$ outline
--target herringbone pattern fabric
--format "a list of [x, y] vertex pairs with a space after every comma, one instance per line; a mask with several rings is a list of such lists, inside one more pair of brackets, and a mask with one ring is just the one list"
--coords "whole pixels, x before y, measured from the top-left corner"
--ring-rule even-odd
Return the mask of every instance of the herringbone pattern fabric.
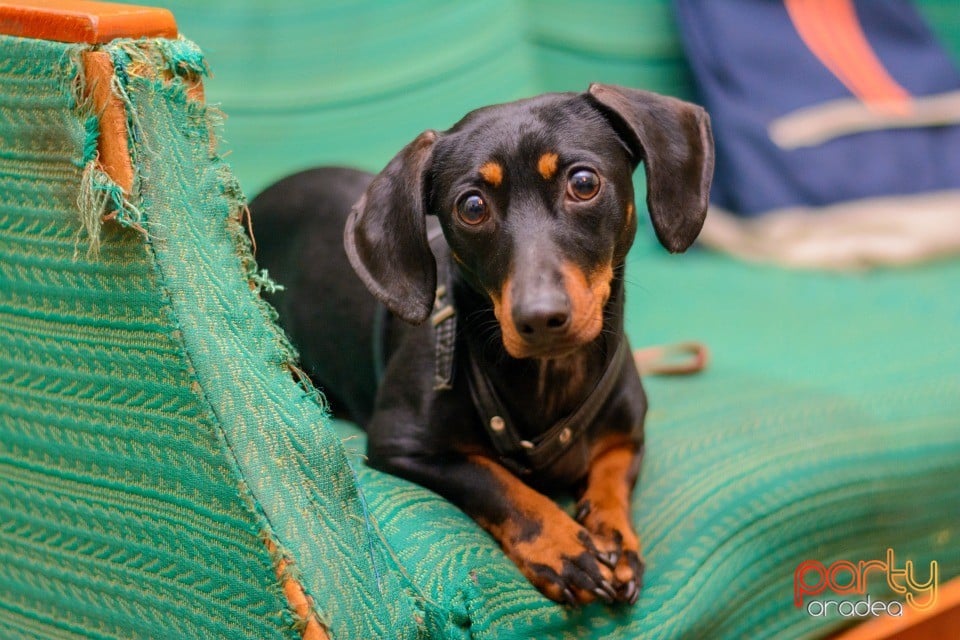
[[197, 384], [179, 330], [143, 236], [131, 231], [109, 229], [99, 258], [87, 258], [77, 203], [83, 168], [95, 149], [96, 131], [77, 99], [78, 49], [65, 45], [0, 37], [0, 365], [0, 637], [106, 637], [292, 637], [292, 624], [261, 540], [258, 523], [228, 461], [216, 419]]
[[[929, 562], [938, 562], [941, 583], [960, 574], [960, 300], [948, 293], [960, 278], [960, 260], [914, 269], [842, 276], [760, 269], [701, 251], [671, 258], [649, 243], [634, 248], [627, 265], [627, 329], [634, 344], [659, 344], [697, 337], [712, 347], [709, 370], [690, 378], [646, 378], [650, 403], [645, 460], [633, 506], [647, 561], [644, 590], [636, 607], [613, 610], [597, 604], [578, 612], [549, 603], [528, 584], [487, 535], [447, 501], [415, 485], [365, 468], [359, 474], [372, 513], [416, 584], [447, 603], [463, 637], [499, 639], [664, 638], [717, 640], [747, 638], [793, 639], [822, 637], [849, 621], [840, 616], [814, 617], [793, 605], [794, 571], [802, 561], [885, 560], [888, 547], [894, 550], [898, 568], [913, 560], [919, 580], [929, 579]], [[873, 601], [894, 597], [881, 576], [868, 581]], [[343, 435], [360, 437], [350, 424], [337, 424]]]
[[255, 290], [269, 281], [255, 270], [240, 220], [242, 197], [226, 166], [212, 152], [211, 123], [205, 107], [188, 99], [181, 79], [164, 80], [165, 68], [196, 72], [199, 50], [187, 41], [116, 42], [107, 48], [119, 72], [137, 175], [135, 202], [140, 230], [105, 221], [98, 255], [87, 251], [91, 240], [80, 221], [107, 212], [82, 210], [91, 201], [84, 189], [113, 188], [103, 173], [95, 184], [83, 178], [95, 168], [97, 121], [83, 100], [79, 47], [0, 37], [0, 637], [291, 638], [300, 636], [263, 540], [269, 539], [290, 563], [321, 616], [340, 637], [405, 637], [415, 626], [408, 602], [371, 538], [353, 477], [315, 393], [295, 383], [286, 366], [292, 355]]

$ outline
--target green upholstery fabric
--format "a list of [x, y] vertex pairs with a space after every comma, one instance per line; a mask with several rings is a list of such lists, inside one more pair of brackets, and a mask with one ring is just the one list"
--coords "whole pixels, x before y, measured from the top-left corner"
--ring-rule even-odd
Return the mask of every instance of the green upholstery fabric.
[[207, 87], [210, 100], [220, 104], [228, 115], [224, 144], [236, 151], [228, 158], [243, 188], [252, 195], [271, 182], [298, 169], [321, 164], [346, 164], [378, 170], [403, 146], [424, 129], [446, 129], [472, 108], [549, 91], [583, 91], [592, 80], [646, 87], [668, 93], [689, 93], [689, 82], [669, 6], [665, 0], [599, 0], [586, 5], [568, 0], [491, 0], [459, 3], [437, 0], [319, 2], [300, 0], [277, 3], [266, 0], [160, 0], [158, 4], [172, 9], [184, 34], [202, 45], [215, 72]]
[[[636, 608], [613, 611], [599, 604], [574, 612], [545, 601], [469, 519], [438, 497], [411, 484], [367, 469], [360, 470], [361, 484], [381, 528], [418, 584], [448, 601], [457, 615], [469, 615], [474, 638], [814, 638], [843, 622], [843, 618], [817, 619], [793, 606], [793, 571], [803, 560], [885, 560], [887, 548], [894, 548], [899, 566], [909, 557], [926, 580], [930, 561], [938, 561], [941, 581], [960, 574], [960, 321], [960, 300], [948, 294], [960, 273], [960, 261], [909, 270], [845, 276], [813, 275], [750, 267], [707, 252], [669, 258], [650, 244], [634, 248], [628, 267], [628, 327], [633, 344], [661, 343], [696, 337], [711, 345], [714, 360], [705, 374], [683, 379], [647, 378], [646, 385], [651, 401], [646, 456], [634, 505], [647, 562], [646, 585]], [[892, 597], [881, 581], [870, 583], [873, 600]], [[343, 435], [353, 434], [353, 426], [339, 423]]]
[[[136, 231], [108, 227], [99, 257], [86, 257], [77, 204], [83, 172], [96, 149], [96, 122], [76, 98], [79, 47], [0, 37], [0, 337], [0, 637], [126, 637], [141, 635], [297, 637], [261, 538], [264, 524], [238, 474], [216, 415], [195, 372], [154, 251]], [[147, 211], [149, 227], [157, 228], [171, 211]], [[177, 141], [167, 140], [162, 148], [171, 150]]]
[[0, 576], [0, 637], [299, 637], [264, 540], [295, 563], [293, 570], [336, 637], [415, 637], [418, 617], [369, 522], [340, 441], [327, 427], [319, 397], [295, 383], [289, 372], [290, 350], [257, 292], [266, 280], [256, 272], [240, 221], [242, 197], [227, 167], [211, 152], [210, 123], [205, 107], [187, 100], [182, 82], [155, 80], [163, 68], [188, 68], [199, 52], [186, 41], [116, 42], [109, 46], [126, 97], [136, 170], [138, 223], [148, 234], [106, 223], [100, 255], [89, 255], [78, 209], [96, 149], [96, 120], [76, 96], [80, 47], [0, 37], [0, 171]]
[[[291, 351], [257, 292], [270, 281], [255, 268], [242, 228], [243, 195], [229, 167], [211, 151], [212, 112], [186, 99], [180, 79], [160, 81], [157, 69], [202, 70], [201, 54], [186, 41], [117, 42], [109, 46], [126, 99], [137, 182], [131, 201], [117, 201], [125, 225], [104, 223], [100, 255], [87, 254], [96, 198], [117, 195], [94, 169], [96, 118], [75, 96], [80, 47], [0, 37], [0, 638], [113, 637], [298, 638], [298, 628], [274, 571], [282, 554], [333, 638], [818, 638], [845, 621], [814, 619], [792, 606], [792, 572], [801, 560], [880, 559], [888, 546], [918, 565], [939, 561], [942, 581], [960, 574], [960, 301], [954, 293], [960, 262], [844, 276], [778, 271], [703, 253], [669, 258], [642, 234], [628, 264], [628, 328], [635, 346], [698, 337], [715, 355], [709, 372], [692, 378], [646, 380], [651, 402], [647, 456], [635, 501], [648, 562], [645, 590], [636, 608], [566, 610], [540, 597], [474, 523], [444, 500], [411, 484], [362, 465], [363, 437], [350, 425], [330, 421], [317, 394], [290, 377]], [[425, 0], [386, 4], [298, 2], [164, 3], [174, 8], [183, 31], [203, 44], [216, 75], [207, 85], [209, 100], [223, 103], [228, 159], [248, 194], [290, 170], [326, 161], [376, 168], [423, 128], [447, 126], [471, 107], [550, 89], [582, 89], [589, 80], [616, 81], [669, 92], [688, 91], [666, 3], [603, 0], [585, 20], [581, 4], [545, 1], [460, 3]], [[958, 52], [960, 13], [943, 1], [927, 2], [941, 32]]]

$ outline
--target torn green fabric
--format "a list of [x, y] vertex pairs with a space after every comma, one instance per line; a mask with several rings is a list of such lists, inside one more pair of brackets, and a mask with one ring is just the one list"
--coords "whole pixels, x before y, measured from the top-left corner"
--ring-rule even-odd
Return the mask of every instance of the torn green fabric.
[[[117, 65], [116, 89], [125, 104], [136, 176], [134, 193], [126, 195], [94, 164], [89, 109], [81, 100], [80, 47], [5, 37], [0, 38], [0, 405], [0, 637], [296, 638], [300, 636], [264, 540], [270, 540], [286, 559], [334, 637], [417, 637], [419, 602], [394, 571], [366, 514], [353, 475], [316, 392], [290, 377], [294, 354], [257, 292], [273, 283], [256, 268], [241, 221], [244, 199], [227, 166], [216, 156], [205, 106], [190, 100], [177, 73], [196, 74], [204, 67], [197, 47], [185, 41], [118, 41], [106, 47]], [[100, 251], [81, 251], [86, 241]]]
[[[78, 202], [90, 156], [88, 118], [72, 86], [79, 74], [77, 46], [1, 37], [0, 42], [0, 263], [0, 638], [102, 637], [229, 637], [296, 638], [293, 622], [261, 538], [264, 525], [227, 449], [222, 430], [198, 380], [156, 261], [140, 233], [112, 224], [104, 224], [98, 257], [76, 249], [81, 223]], [[159, 219], [166, 212], [144, 212]]]
[[[211, 129], [199, 105], [188, 98], [182, 83], [134, 74], [132, 64], [128, 69], [126, 91], [138, 121], [139, 139], [133, 141], [139, 171], [143, 176], [140, 198], [150, 231], [150, 247], [200, 386], [222, 429], [228, 456], [234, 456], [240, 476], [265, 521], [264, 526], [295, 562], [302, 585], [335, 636], [349, 631], [359, 637], [412, 637], [414, 598], [402, 595], [403, 585], [389, 568], [376, 534], [366, 521], [361, 500], [339, 440], [329, 426], [322, 406], [292, 378], [288, 365], [294, 362], [285, 337], [272, 322], [273, 312], [256, 294], [265, 281], [252, 259], [242, 219], [244, 200], [225, 163], [211, 152]], [[178, 59], [163, 58], [171, 53], [193, 55], [192, 47], [155, 47], [119, 41], [108, 47], [115, 60], [147, 58], [153, 67], [183, 68]]]

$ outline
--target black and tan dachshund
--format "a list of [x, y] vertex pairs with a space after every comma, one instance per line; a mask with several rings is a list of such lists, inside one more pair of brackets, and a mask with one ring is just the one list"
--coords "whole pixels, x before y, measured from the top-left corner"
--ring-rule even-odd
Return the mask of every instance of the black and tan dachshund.
[[[550, 94], [474, 110], [446, 132], [425, 131], [399, 152], [377, 176], [349, 169], [313, 169], [287, 178], [270, 187], [251, 203], [262, 265], [287, 289], [273, 300], [308, 372], [335, 405], [367, 430], [369, 465], [426, 486], [452, 501], [495, 538], [524, 575], [549, 599], [572, 604], [637, 601], [644, 565], [629, 507], [641, 460], [646, 398], [623, 331], [624, 263], [638, 227], [631, 174], [643, 162], [648, 184], [647, 204], [658, 239], [671, 252], [685, 251], [696, 238], [705, 217], [713, 167], [713, 146], [708, 115], [696, 105], [647, 92], [596, 83], [585, 93]], [[571, 517], [540, 491], [571, 488], [580, 498]]]

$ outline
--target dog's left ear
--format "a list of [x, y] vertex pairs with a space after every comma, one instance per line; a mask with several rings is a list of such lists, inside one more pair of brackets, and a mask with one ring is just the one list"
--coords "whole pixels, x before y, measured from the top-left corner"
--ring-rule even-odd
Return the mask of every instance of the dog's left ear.
[[647, 204], [658, 239], [670, 252], [682, 252], [692, 244], [701, 230], [706, 215], [714, 165], [714, 148], [709, 116], [701, 107], [676, 99], [649, 92], [593, 82], [585, 95], [606, 116], [632, 153], [634, 165], [644, 162], [647, 179]]

